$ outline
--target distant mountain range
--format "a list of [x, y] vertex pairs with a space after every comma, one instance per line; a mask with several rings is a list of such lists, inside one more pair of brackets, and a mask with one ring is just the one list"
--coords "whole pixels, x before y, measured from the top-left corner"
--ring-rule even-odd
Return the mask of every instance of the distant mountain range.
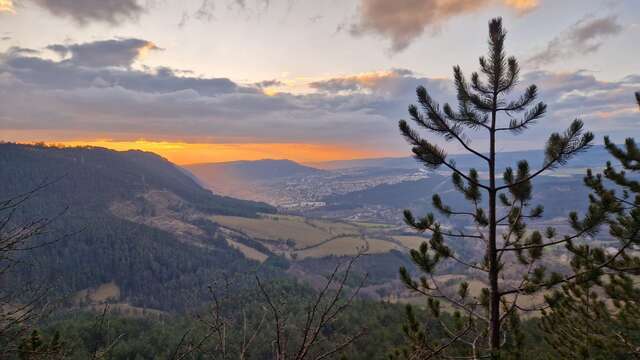
[[293, 177], [302, 177], [326, 174], [327, 171], [299, 164], [289, 160], [279, 160], [266, 159], [254, 161], [239, 161], [216, 163], [208, 163], [189, 165], [183, 167], [196, 177], [203, 185], [217, 193], [243, 198], [260, 199], [260, 193], [266, 190], [261, 185], [284, 180]]
[[[376, 191], [392, 191], [384, 186], [388, 185], [399, 190], [413, 186], [403, 183], [427, 176], [446, 175], [448, 168], [442, 167], [435, 172], [424, 167], [411, 157], [382, 158], [324, 162], [303, 165], [287, 160], [273, 160], [243, 161], [192, 165], [185, 167], [205, 186], [217, 193], [239, 198], [264, 201], [274, 205], [285, 206], [288, 211], [293, 208], [305, 211], [305, 207], [319, 207], [325, 201], [330, 208], [355, 206], [356, 194], [348, 194], [357, 191], [364, 191], [360, 194], [366, 197], [373, 194], [365, 195], [368, 188], [379, 186]], [[581, 175], [575, 178], [580, 182], [586, 168], [602, 169], [611, 157], [603, 146], [594, 146], [587, 151], [576, 156], [563, 167], [543, 174], [549, 176], [566, 176]], [[526, 151], [502, 152], [497, 154], [497, 167], [500, 175], [507, 166], [515, 167], [520, 160], [528, 160], [531, 169], [538, 169], [544, 162], [544, 150], [524, 150]], [[485, 176], [488, 170], [486, 162], [472, 155], [454, 155], [448, 158], [464, 171], [474, 168], [481, 172], [481, 177]], [[386, 196], [386, 202], [403, 199], [412, 201], [414, 195], [410, 192]], [[327, 216], [346, 216], [345, 212], [330, 212]], [[343, 196], [343, 200], [338, 200], [335, 196]], [[427, 185], [415, 183], [418, 187]], [[565, 213], [559, 211], [554, 214]]]
[[[433, 174], [428, 178], [412, 181], [405, 181], [394, 184], [384, 184], [363, 190], [329, 196], [323, 199], [326, 204], [325, 210], [338, 209], [342, 210], [369, 207], [382, 206], [395, 209], [399, 215], [404, 208], [410, 208], [422, 214], [435, 211], [432, 205], [432, 196], [436, 193], [440, 195], [445, 203], [455, 209], [461, 209], [470, 210], [470, 205], [459, 192], [455, 190], [450, 177]], [[588, 197], [589, 189], [583, 184], [582, 175], [556, 177], [552, 176], [539, 176], [533, 181], [534, 189], [531, 204], [545, 206], [544, 219], [548, 220], [553, 218], [566, 217], [570, 211], [584, 211], [588, 205]]]
[[203, 181], [208, 182], [215, 182], [218, 178], [223, 177], [230, 179], [234, 178], [239, 179], [253, 179], [258, 181], [265, 180], [277, 179], [294, 176], [305, 176], [321, 174], [326, 172], [326, 171], [299, 164], [290, 160], [282, 160], [264, 159], [253, 161], [239, 161], [215, 163], [208, 163], [188, 165], [183, 166], [190, 171]]
[[[333, 170], [355, 168], [387, 168], [412, 169], [421, 167], [413, 157], [399, 157], [397, 158], [378, 158], [354, 160], [344, 160], [313, 163], [312, 165], [320, 169]], [[574, 168], [586, 168], [590, 167], [597, 168], [603, 167], [611, 157], [603, 145], [594, 146], [584, 153], [580, 154], [570, 161], [567, 166]], [[498, 168], [503, 168], [507, 166], [514, 166], [520, 160], [527, 160], [533, 168], [543, 163], [544, 159], [544, 150], [522, 150], [524, 151], [500, 152], [497, 156], [498, 163]], [[467, 154], [451, 154], [449, 158], [456, 162], [456, 165], [462, 169], [468, 169], [474, 167], [478, 170], [483, 171], [487, 169], [486, 164], [475, 156]]]

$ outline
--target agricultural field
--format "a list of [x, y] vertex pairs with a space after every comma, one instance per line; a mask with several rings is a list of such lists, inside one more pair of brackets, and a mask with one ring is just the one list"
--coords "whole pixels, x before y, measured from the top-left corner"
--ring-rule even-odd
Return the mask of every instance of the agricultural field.
[[334, 223], [326, 221], [310, 221], [301, 217], [285, 216], [279, 216], [265, 216], [258, 218], [249, 218], [229, 216], [213, 216], [212, 220], [223, 226], [242, 233], [257, 240], [266, 240], [292, 243], [295, 249], [303, 249], [308, 247], [317, 245], [333, 237], [341, 235], [358, 235], [358, 228], [339, 222]]
[[227, 239], [227, 242], [231, 247], [236, 249], [242, 253], [246, 258], [260, 262], [264, 262], [268, 257], [268, 255], [261, 252], [251, 247], [238, 242], [231, 239]]
[[121, 295], [121, 291], [118, 285], [114, 282], [108, 282], [93, 288], [81, 290], [74, 294], [71, 299], [73, 304], [78, 307], [100, 313], [106, 310], [111, 312], [130, 316], [139, 317], [152, 315], [157, 316], [167, 315], [162, 311], [134, 306], [126, 302], [122, 302]]
[[345, 255], [356, 255], [361, 252], [368, 254], [384, 253], [393, 250], [399, 250], [402, 248], [394, 243], [386, 240], [362, 237], [350, 236], [339, 237], [310, 248], [300, 251], [294, 253], [297, 258], [320, 257], [324, 257], [334, 255], [338, 256]]
[[417, 249], [423, 242], [428, 241], [428, 238], [420, 236], [408, 235], [397, 235], [391, 237], [396, 241], [403, 247], [409, 249]]
[[[320, 257], [354, 255], [360, 252], [372, 254], [386, 253], [392, 250], [403, 251], [406, 247], [403, 237], [396, 239], [390, 236], [396, 230], [392, 227], [376, 224], [367, 224], [321, 219], [315, 219], [286, 215], [273, 215], [269, 214], [256, 218], [249, 218], [229, 216], [213, 216], [212, 220], [225, 228], [230, 229], [260, 242], [272, 251], [292, 259], [316, 258]], [[236, 248], [248, 258], [263, 262], [266, 255], [250, 247], [231, 240], [227, 240], [231, 246]]]

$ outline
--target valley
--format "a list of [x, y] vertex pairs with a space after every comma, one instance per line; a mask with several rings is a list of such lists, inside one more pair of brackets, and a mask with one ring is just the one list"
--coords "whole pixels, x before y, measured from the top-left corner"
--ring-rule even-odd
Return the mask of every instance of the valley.
[[[420, 311], [426, 310], [424, 298], [407, 289], [398, 276], [400, 267], [417, 276], [419, 270], [408, 254], [430, 240], [430, 233], [418, 234], [402, 221], [402, 212], [406, 207], [421, 215], [433, 211], [432, 196], [437, 193], [447, 204], [456, 207], [468, 206], [463, 197], [456, 192], [448, 173], [421, 170], [405, 160], [369, 162], [367, 167], [315, 169], [288, 161], [242, 162], [239, 170], [229, 169], [235, 164], [225, 164], [225, 187], [215, 186], [221, 177], [212, 177], [211, 166], [203, 166], [208, 173], [199, 175], [197, 167], [181, 168], [151, 153], [113, 151], [100, 148], [65, 148], [10, 144], [4, 144], [0, 164], [3, 168], [4, 197], [27, 191], [49, 177], [62, 174], [58, 180], [49, 185], [52, 190], [35, 196], [18, 219], [27, 219], [68, 209], [55, 223], [54, 231], [40, 240], [47, 243], [56, 234], [74, 233], [33, 251], [26, 260], [40, 265], [20, 267], [6, 279], [9, 286], [44, 278], [54, 285], [64, 314], [108, 312], [133, 321], [164, 321], [200, 308], [211, 301], [211, 291], [218, 291], [225, 281], [238, 294], [255, 292], [255, 279], [292, 287], [306, 296], [322, 289], [333, 270], [357, 256], [345, 290], [357, 292], [357, 301], [384, 306], [391, 312], [403, 304], [412, 304]], [[582, 185], [583, 168], [572, 168], [536, 180], [544, 190], [534, 193], [530, 203], [545, 205], [545, 216], [532, 221], [527, 234], [553, 226], [562, 234], [572, 232], [565, 216], [573, 209], [584, 209], [588, 202], [586, 189]], [[478, 299], [488, 286], [484, 276], [449, 259], [442, 262], [439, 271], [426, 281], [450, 296], [456, 296], [461, 282], [466, 282], [470, 296]], [[476, 261], [483, 250], [481, 242], [451, 241], [450, 245], [461, 261]], [[569, 257], [560, 247], [547, 252], [542, 264], [548, 269], [562, 273], [568, 271]], [[545, 291], [533, 295], [521, 294], [518, 299], [520, 306], [531, 310], [524, 318], [539, 317], [538, 307], [543, 306]], [[442, 219], [445, 232], [455, 228], [470, 232], [477, 231], [470, 222], [453, 216]], [[517, 287], [521, 280], [516, 272], [502, 274], [504, 286]], [[609, 238], [605, 233], [585, 240], [606, 247]], [[523, 267], [515, 256], [507, 255], [502, 260], [514, 269]], [[443, 304], [442, 312], [453, 313], [457, 307]]]
[[[356, 267], [358, 273], [372, 275], [362, 290], [361, 297], [396, 302], [412, 302], [412, 295], [398, 281], [398, 269], [402, 266], [415, 271], [407, 253], [429, 239], [429, 234], [417, 234], [402, 223], [402, 210], [408, 208], [420, 215], [432, 211], [431, 196], [438, 193], [451, 206], [465, 206], [464, 199], [455, 192], [447, 173], [420, 170], [410, 159], [370, 161], [363, 167], [342, 163], [340, 168], [318, 169], [286, 161], [263, 161], [190, 166], [183, 170], [150, 153], [113, 151], [97, 148], [49, 148], [6, 144], [2, 161], [6, 169], [11, 169], [17, 159], [35, 162], [28, 169], [32, 184], [17, 182], [12, 171], [4, 172], [6, 196], [26, 189], [48, 174], [68, 173], [60, 182], [52, 185], [57, 191], [35, 200], [41, 210], [70, 207], [77, 225], [63, 218], [63, 227], [74, 228], [90, 216], [89, 233], [82, 233], [36, 255], [50, 262], [54, 253], [64, 254], [65, 263], [76, 264], [101, 256], [103, 264], [88, 274], [69, 274], [76, 280], [64, 289], [89, 306], [109, 303], [135, 313], [142, 309], [164, 312], [175, 310], [184, 299], [169, 300], [160, 294], [201, 286], [225, 273], [258, 273], [268, 277], [287, 276], [313, 286], [322, 285], [317, 275], [330, 273], [335, 264], [357, 255], [363, 255]], [[543, 176], [538, 181], [546, 190], [534, 194], [532, 202], [544, 204], [547, 215], [532, 222], [532, 230], [555, 226], [561, 232], [569, 232], [565, 218], [569, 210], [585, 208], [587, 191], [581, 186], [582, 168], [563, 171], [562, 176]], [[474, 289], [482, 287], [478, 276], [449, 262], [438, 276], [444, 288], [451, 277], [468, 279]], [[472, 243], [455, 243], [451, 246], [465, 259], [477, 257], [478, 248]], [[548, 257], [548, 266], [561, 270], [567, 262], [561, 251]], [[442, 224], [449, 228], [471, 225], [452, 216]], [[234, 198], [240, 188], [246, 189], [244, 201]], [[99, 295], [110, 289], [118, 289], [111, 297]], [[94, 186], [100, 182], [100, 197], [94, 197]], [[23, 272], [16, 281], [39, 273]], [[141, 247], [136, 258], [131, 246]], [[228, 192], [204, 190], [201, 185]], [[55, 167], [50, 166], [46, 159], [55, 159]], [[126, 270], [138, 268], [147, 270], [138, 272]], [[221, 180], [227, 187], [216, 186]], [[111, 164], [107, 174], [105, 164]], [[255, 202], [262, 199], [270, 203]]]

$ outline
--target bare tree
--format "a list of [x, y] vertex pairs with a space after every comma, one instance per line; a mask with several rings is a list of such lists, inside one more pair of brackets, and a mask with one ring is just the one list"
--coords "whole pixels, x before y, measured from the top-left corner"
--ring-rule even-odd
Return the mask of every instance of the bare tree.
[[353, 265], [359, 256], [355, 256], [346, 262], [336, 266], [323, 285], [306, 305], [301, 315], [293, 310], [296, 306], [290, 302], [299, 299], [285, 293], [275, 294], [259, 276], [255, 276], [257, 298], [245, 303], [232, 288], [235, 282], [225, 277], [221, 282], [213, 285], [209, 288], [212, 300], [206, 312], [194, 316], [205, 329], [204, 335], [193, 335], [194, 329], [186, 330], [172, 354], [171, 359], [191, 359], [203, 354], [212, 359], [250, 359], [256, 352], [256, 341], [267, 338], [272, 348], [273, 359], [282, 360], [293, 359], [297, 360], [310, 359], [318, 360], [330, 358], [342, 352], [355, 341], [365, 335], [365, 329], [361, 329], [352, 335], [340, 335], [328, 334], [326, 330], [333, 325], [354, 301], [366, 280], [366, 275], [352, 288], [346, 285], [353, 275]]
[[20, 194], [0, 202], [0, 284], [0, 342], [0, 356], [16, 353], [23, 338], [29, 336], [33, 338], [38, 336], [33, 327], [38, 320], [49, 314], [52, 308], [47, 296], [50, 292], [52, 285], [41, 282], [28, 282], [8, 287], [8, 278], [19, 265], [25, 265], [24, 254], [41, 247], [51, 245], [64, 237], [50, 236], [46, 239], [42, 239], [44, 235], [51, 235], [48, 230], [49, 226], [67, 210], [65, 209], [50, 218], [41, 217], [34, 220], [20, 220], [18, 214], [31, 198], [60, 179], [52, 181], [45, 181], [35, 188], [25, 193]]
[[[323, 329], [336, 321], [340, 314], [352, 304], [366, 280], [366, 275], [349, 295], [346, 284], [352, 272], [354, 262], [359, 258], [357, 256], [350, 259], [345, 265], [344, 271], [340, 275], [341, 264], [338, 264], [330, 275], [326, 283], [306, 309], [304, 325], [299, 329], [285, 311], [270, 294], [257, 277], [257, 283], [267, 303], [272, 315], [272, 325], [275, 329], [274, 350], [274, 359], [279, 360], [293, 359], [297, 360], [310, 359], [319, 360], [328, 358], [342, 351], [359, 338], [365, 335], [367, 329], [362, 329], [355, 334], [347, 336], [343, 339], [330, 339], [322, 333]], [[332, 344], [328, 349], [318, 348], [319, 344]]]

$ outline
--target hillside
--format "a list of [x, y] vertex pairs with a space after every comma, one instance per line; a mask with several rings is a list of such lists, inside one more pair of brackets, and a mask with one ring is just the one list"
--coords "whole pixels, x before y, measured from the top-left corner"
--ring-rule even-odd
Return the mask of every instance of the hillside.
[[324, 173], [324, 171], [311, 167], [302, 165], [290, 160], [281, 160], [266, 159], [254, 161], [239, 161], [216, 163], [193, 164], [184, 166], [201, 179], [205, 179], [223, 174], [226, 176], [244, 179], [259, 180], [267, 180], [277, 178], [296, 176], [306, 176]]
[[222, 272], [230, 273], [255, 269], [258, 263], [247, 259], [233, 247], [210, 218], [214, 215], [256, 216], [258, 212], [276, 212], [270, 205], [214, 195], [200, 186], [179, 168], [155, 154], [137, 151], [118, 152], [99, 148], [61, 148], [0, 143], [0, 199], [7, 199], [35, 188], [44, 182], [51, 182], [22, 205], [11, 221], [16, 225], [40, 218], [56, 218], [38, 242], [56, 242], [36, 249], [22, 267], [8, 280], [11, 287], [34, 279], [55, 285], [58, 294], [68, 294], [112, 282], [119, 287], [120, 300], [137, 307], [176, 309], [187, 306], [186, 298], [198, 298], [197, 292]]
[[[421, 213], [433, 212], [432, 197], [436, 193], [440, 195], [445, 203], [457, 209], [467, 209], [469, 205], [462, 195], [455, 190], [449, 176], [444, 176], [433, 173], [428, 178], [412, 181], [405, 181], [394, 184], [383, 184], [364, 190], [328, 196], [324, 199], [327, 209], [354, 209], [379, 206], [395, 209], [395, 213], [401, 214], [402, 209], [409, 208]], [[566, 217], [570, 211], [584, 211], [588, 205], [588, 188], [584, 186], [581, 173], [576, 175], [554, 176], [541, 176], [534, 181], [534, 189], [532, 203], [544, 205], [545, 211], [543, 219], [548, 220], [560, 217]]]

